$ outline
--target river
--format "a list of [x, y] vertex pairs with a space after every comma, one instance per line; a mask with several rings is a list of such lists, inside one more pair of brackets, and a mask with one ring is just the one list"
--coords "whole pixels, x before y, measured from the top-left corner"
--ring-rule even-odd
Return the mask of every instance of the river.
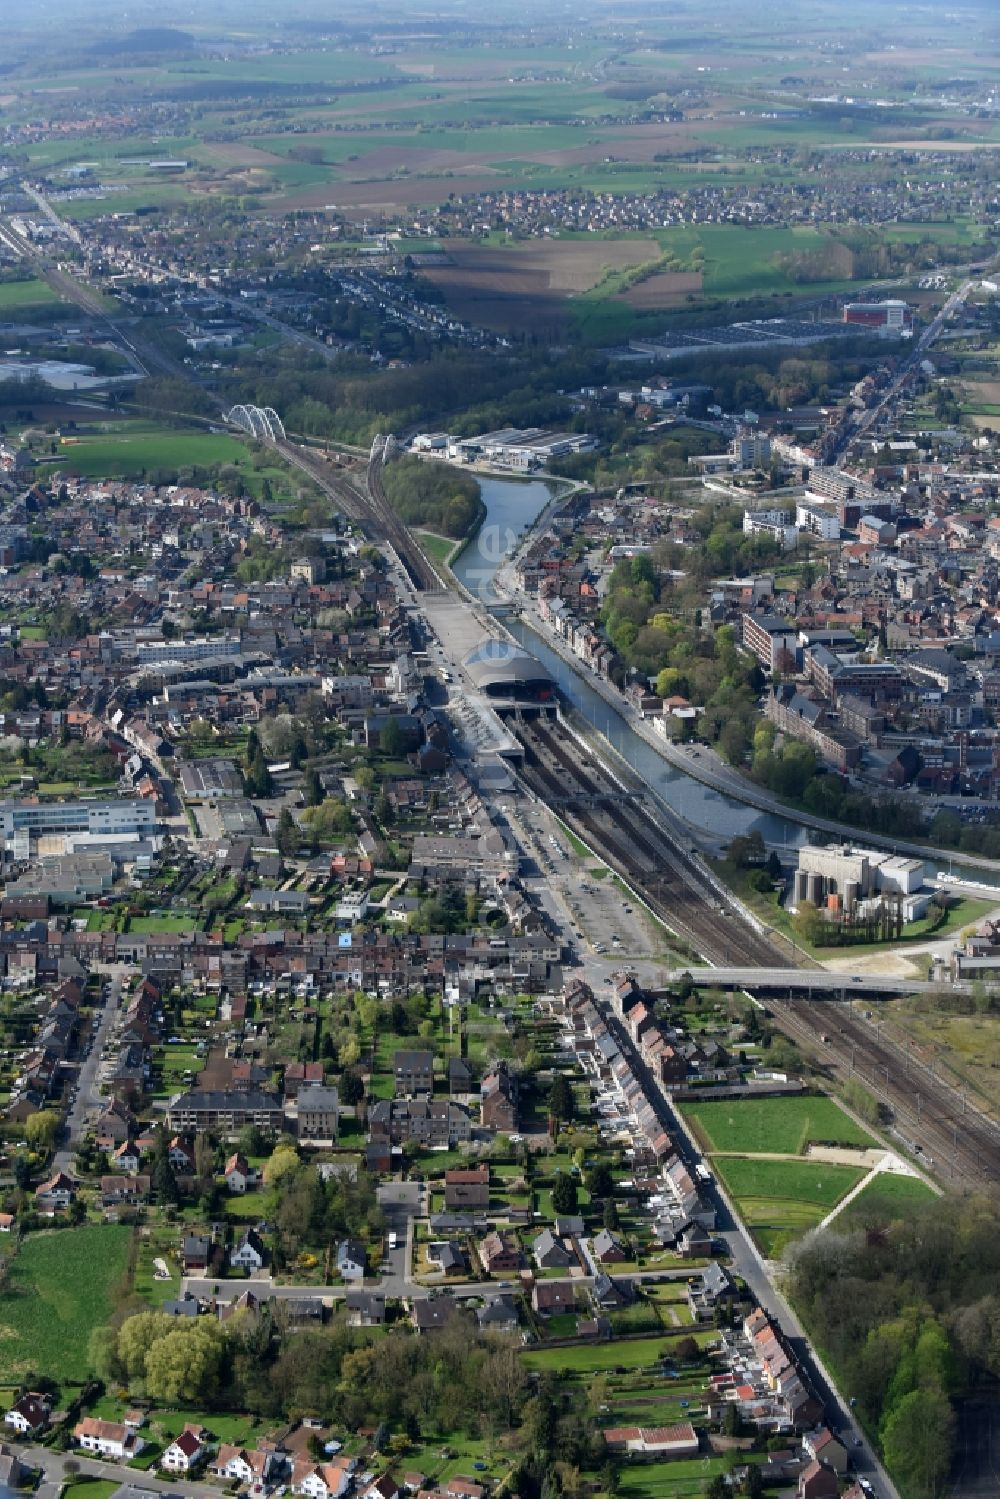
[[[505, 621], [514, 636], [549, 668], [566, 699], [611, 742], [615, 749], [658, 796], [695, 827], [723, 840], [758, 829], [768, 845], [796, 847], [809, 841], [808, 830], [787, 818], [758, 811], [703, 785], [662, 759], [588, 683], [585, 676], [571, 669], [539, 636], [516, 618]], [[478, 479], [486, 514], [480, 529], [454, 564], [454, 572], [467, 589], [487, 604], [498, 602], [492, 581], [501, 561], [515, 550], [519, 538], [533, 524], [556, 490], [550, 481], [488, 477]]]

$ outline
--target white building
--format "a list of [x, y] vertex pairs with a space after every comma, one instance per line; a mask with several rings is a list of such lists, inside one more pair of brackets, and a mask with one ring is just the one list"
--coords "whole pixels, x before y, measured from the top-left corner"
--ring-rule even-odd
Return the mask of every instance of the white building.
[[795, 524], [798, 530], [814, 535], [824, 540], [837, 540], [840, 536], [840, 526], [837, 514], [818, 505], [801, 502], [796, 505]]

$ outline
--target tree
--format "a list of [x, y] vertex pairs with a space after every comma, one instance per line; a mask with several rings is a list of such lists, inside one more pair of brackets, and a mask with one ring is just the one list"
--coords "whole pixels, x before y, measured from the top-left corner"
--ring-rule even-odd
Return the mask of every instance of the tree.
[[151, 1185], [156, 1201], [162, 1206], [176, 1204], [179, 1200], [179, 1191], [174, 1173], [170, 1164], [165, 1137], [162, 1137], [153, 1168]]
[[609, 1197], [613, 1191], [613, 1180], [610, 1165], [605, 1161], [600, 1161], [590, 1168], [585, 1177], [587, 1189], [592, 1197], [603, 1198]]
[[53, 1147], [60, 1123], [60, 1116], [55, 1111], [46, 1109], [28, 1117], [24, 1125], [24, 1134], [26, 1142], [34, 1151], [47, 1151]]
[[554, 1119], [564, 1122], [571, 1121], [574, 1109], [572, 1089], [566, 1075], [559, 1073], [554, 1077], [550, 1090], [548, 1107], [550, 1116]]
[[883, 1450], [888, 1467], [912, 1493], [929, 1498], [939, 1492], [950, 1470], [955, 1432], [955, 1416], [950, 1402], [942, 1390], [930, 1388], [910, 1391], [889, 1413], [883, 1425]]
[[286, 1145], [278, 1145], [263, 1166], [263, 1180], [266, 1187], [276, 1187], [293, 1172], [297, 1170], [300, 1164], [300, 1158], [294, 1147]]
[[615, 1201], [613, 1197], [608, 1197], [604, 1204], [603, 1217], [603, 1225], [605, 1229], [612, 1233], [616, 1232], [620, 1226], [619, 1214]]
[[144, 1378], [147, 1354], [158, 1338], [163, 1337], [177, 1326], [175, 1320], [164, 1313], [154, 1312], [143, 1312], [127, 1319], [119, 1330], [117, 1340], [117, 1355], [127, 1379], [140, 1380]]
[[341, 1075], [339, 1083], [339, 1093], [341, 1101], [347, 1106], [356, 1106], [364, 1096], [364, 1086], [362, 1078], [356, 1071], [348, 1070]]
[[307, 806], [318, 806], [324, 800], [324, 794], [319, 775], [315, 767], [310, 766], [305, 772], [303, 782], [303, 796]]
[[573, 1214], [577, 1207], [577, 1185], [575, 1179], [569, 1174], [561, 1171], [556, 1173], [551, 1193], [552, 1206], [555, 1213], [561, 1216]]
[[145, 1358], [145, 1381], [148, 1395], [167, 1402], [186, 1401], [199, 1405], [210, 1403], [215, 1396], [226, 1339], [225, 1331], [214, 1319], [204, 1318], [181, 1328], [174, 1323], [172, 1331], [154, 1341]]
[[390, 715], [379, 732], [379, 748], [382, 754], [390, 758], [398, 758], [402, 753], [405, 747], [403, 731], [398, 721], [394, 716]]

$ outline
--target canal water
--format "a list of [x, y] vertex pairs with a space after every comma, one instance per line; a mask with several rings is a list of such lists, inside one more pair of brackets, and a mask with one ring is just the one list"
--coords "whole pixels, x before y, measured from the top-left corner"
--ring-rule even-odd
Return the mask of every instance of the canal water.
[[[769, 845], [794, 847], [809, 842], [807, 830], [787, 818], [761, 812], [708, 788], [661, 758], [593, 688], [584, 676], [572, 670], [543, 640], [518, 619], [505, 620], [512, 634], [548, 667], [566, 699], [605, 736], [648, 786], [689, 823], [724, 841], [757, 828]], [[479, 479], [485, 514], [482, 526], [454, 564], [454, 573], [469, 590], [486, 604], [498, 601], [492, 582], [497, 569], [554, 495], [554, 487], [545, 480], [524, 481], [493, 477]]]
[[[565, 699], [598, 730], [651, 789], [690, 824], [722, 842], [757, 829], [769, 847], [792, 849], [810, 843], [811, 831], [781, 814], [763, 813], [701, 784], [683, 771], [667, 763], [590, 684], [586, 667], [574, 672], [540, 637], [517, 617], [504, 620], [512, 635], [549, 668]], [[502, 561], [511, 554], [560, 487], [550, 481], [491, 477], [478, 479], [486, 514], [481, 525], [452, 568], [465, 587], [487, 606], [501, 602], [492, 583]], [[1000, 886], [1000, 878], [993, 869], [965, 869], [966, 878], [984, 886]], [[927, 870], [953, 868], [945, 850]]]

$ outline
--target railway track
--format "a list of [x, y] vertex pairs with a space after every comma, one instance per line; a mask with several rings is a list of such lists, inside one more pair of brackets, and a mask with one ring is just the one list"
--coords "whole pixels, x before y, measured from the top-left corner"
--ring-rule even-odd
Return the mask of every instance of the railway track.
[[798, 1044], [832, 1064], [843, 1077], [855, 1077], [892, 1112], [898, 1137], [949, 1186], [980, 1187], [1000, 1179], [1000, 1130], [976, 1110], [966, 1106], [951, 1084], [939, 1078], [928, 1066], [880, 1033], [880, 1027], [857, 1016], [848, 1004], [838, 1001], [767, 1001], [777, 1026]]
[[526, 753], [522, 775], [531, 789], [562, 816], [611, 867], [639, 891], [650, 907], [678, 937], [710, 961], [723, 965], [743, 962], [773, 967], [787, 966], [787, 960], [733, 910], [723, 906], [704, 873], [648, 809], [620, 786], [581, 750], [572, 749], [542, 720], [510, 722]]

